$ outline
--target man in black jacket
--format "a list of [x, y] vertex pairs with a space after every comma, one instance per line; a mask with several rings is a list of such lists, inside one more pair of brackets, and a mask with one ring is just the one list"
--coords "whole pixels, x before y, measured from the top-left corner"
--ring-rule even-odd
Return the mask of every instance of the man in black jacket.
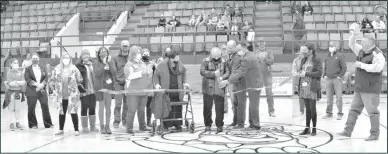
[[[124, 75], [124, 67], [127, 61], [128, 61], [128, 57], [130, 44], [128, 40], [123, 40], [121, 43], [120, 53], [115, 57], [113, 59], [113, 64], [114, 64], [112, 68], [115, 73], [114, 89], [117, 91], [122, 90], [124, 90], [125, 81], [126, 79]], [[114, 128], [118, 128], [121, 120], [122, 118], [122, 125], [125, 126], [126, 120], [127, 109], [128, 109], [126, 100], [126, 96], [123, 94], [119, 94], [115, 96], [115, 97], [114, 120], [113, 125]], [[123, 103], [123, 106], [122, 117], [120, 117], [121, 113], [121, 107]]]

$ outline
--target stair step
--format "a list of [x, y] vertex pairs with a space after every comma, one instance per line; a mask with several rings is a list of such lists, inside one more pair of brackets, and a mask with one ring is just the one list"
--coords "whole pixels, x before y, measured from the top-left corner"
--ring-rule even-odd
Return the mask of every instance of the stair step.
[[271, 27], [269, 28], [255, 28], [255, 31], [260, 31], [269, 32], [273, 32], [282, 31], [282, 28], [280, 27]]
[[259, 11], [263, 12], [269, 10], [280, 10], [280, 5], [278, 4], [257, 4], [256, 6], [256, 10]]
[[281, 17], [281, 13], [278, 11], [270, 11], [266, 12], [255, 12], [256, 18], [257, 19], [259, 17]]
[[279, 20], [256, 20], [255, 25], [256, 26], [261, 24], [270, 25], [282, 25], [281, 21]]
[[267, 49], [267, 51], [272, 52], [274, 54], [283, 54], [283, 47], [266, 47]]

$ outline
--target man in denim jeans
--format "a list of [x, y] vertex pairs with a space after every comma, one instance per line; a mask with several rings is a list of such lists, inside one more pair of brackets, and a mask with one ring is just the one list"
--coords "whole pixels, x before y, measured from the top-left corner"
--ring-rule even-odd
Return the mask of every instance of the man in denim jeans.
[[342, 110], [343, 105], [342, 96], [342, 79], [345, 74], [347, 70], [347, 68], [345, 60], [343, 55], [337, 52], [340, 47], [340, 45], [338, 41], [331, 41], [329, 44], [329, 52], [327, 57], [325, 58], [324, 63], [324, 71], [323, 76], [326, 81], [327, 106], [326, 113], [326, 115], [322, 118], [325, 119], [330, 118], [334, 115], [332, 114], [333, 108], [333, 98], [334, 92], [336, 95], [336, 103], [338, 111], [338, 115], [337, 120], [341, 120], [343, 115]]

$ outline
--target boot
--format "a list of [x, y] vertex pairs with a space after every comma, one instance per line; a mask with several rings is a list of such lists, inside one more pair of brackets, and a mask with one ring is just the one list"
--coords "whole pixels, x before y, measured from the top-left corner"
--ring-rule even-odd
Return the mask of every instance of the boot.
[[81, 120], [82, 128], [83, 128], [82, 133], [89, 133], [88, 122], [88, 116], [81, 116]]
[[311, 136], [316, 136], [316, 128], [314, 126], [311, 133]]
[[310, 134], [310, 128], [305, 128], [304, 131], [299, 134], [299, 135], [303, 135]]
[[151, 122], [151, 117], [147, 117], [147, 125], [148, 127], [152, 127]]
[[108, 134], [112, 134], [112, 132], [111, 132], [109, 124], [105, 125], [105, 132]]
[[98, 132], [99, 131], [98, 128], [94, 127], [96, 126], [96, 115], [89, 115], [90, 129], [91, 132]]
[[100, 126], [100, 130], [101, 134], [107, 134], [106, 129], [105, 131], [105, 127], [102, 123]]

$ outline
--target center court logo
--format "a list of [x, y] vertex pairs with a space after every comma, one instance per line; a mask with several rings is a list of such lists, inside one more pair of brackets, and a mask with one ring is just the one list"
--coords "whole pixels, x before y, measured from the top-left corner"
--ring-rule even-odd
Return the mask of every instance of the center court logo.
[[116, 140], [133, 142], [134, 144], [143, 148], [147, 148], [156, 152], [204, 152], [221, 153], [244, 152], [256, 153], [267, 152], [276, 152], [303, 153], [307, 152], [312, 153], [320, 153], [315, 149], [330, 143], [333, 139], [333, 136], [329, 133], [323, 130], [318, 130], [318, 135], [314, 137], [308, 136], [299, 136], [299, 133], [305, 128], [302, 126], [287, 124], [263, 123], [261, 132], [255, 131], [245, 131], [225, 128], [224, 132], [216, 134], [215, 131], [209, 133], [204, 131], [204, 126], [197, 127], [195, 132], [192, 134], [186, 131], [178, 133], [167, 133], [161, 136], [140, 135], [130, 136], [125, 134], [119, 135], [115, 137]]

